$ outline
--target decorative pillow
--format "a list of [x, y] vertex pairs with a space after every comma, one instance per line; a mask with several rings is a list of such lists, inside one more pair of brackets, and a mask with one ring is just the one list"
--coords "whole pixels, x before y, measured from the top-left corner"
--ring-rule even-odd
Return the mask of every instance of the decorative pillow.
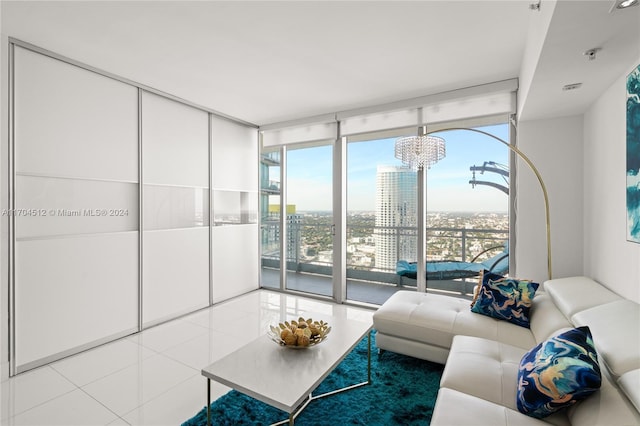
[[519, 411], [532, 417], [542, 418], [586, 398], [601, 387], [601, 374], [597, 355], [589, 328], [585, 326], [570, 330], [550, 338], [539, 344], [524, 355], [520, 364], [518, 376], [518, 386], [516, 403]]
[[479, 287], [471, 306], [471, 311], [477, 313], [507, 321], [526, 328], [530, 328], [529, 321], [529, 312], [532, 305], [532, 301], [539, 284], [528, 280], [521, 280], [514, 278], [504, 277], [485, 270], [481, 273]]

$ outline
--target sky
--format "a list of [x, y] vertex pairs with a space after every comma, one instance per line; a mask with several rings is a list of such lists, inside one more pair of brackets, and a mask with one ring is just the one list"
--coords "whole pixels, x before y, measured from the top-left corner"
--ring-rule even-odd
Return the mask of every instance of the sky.
[[[445, 139], [446, 157], [427, 170], [427, 211], [468, 212], [506, 212], [508, 208], [508, 196], [498, 189], [481, 185], [472, 188], [468, 181], [473, 177], [469, 167], [473, 165], [481, 165], [486, 161], [493, 161], [500, 164], [508, 165], [509, 149], [499, 142], [487, 136], [469, 131], [450, 131], [433, 134]], [[332, 200], [332, 145], [311, 148], [289, 149], [287, 155], [288, 204], [295, 204], [298, 211], [310, 211], [331, 210]], [[403, 165], [394, 155], [394, 138], [350, 143], [347, 147], [347, 211], [375, 211], [376, 170], [378, 165]], [[508, 141], [507, 124], [480, 128]], [[492, 173], [477, 174], [475, 178], [504, 184], [502, 178]]]

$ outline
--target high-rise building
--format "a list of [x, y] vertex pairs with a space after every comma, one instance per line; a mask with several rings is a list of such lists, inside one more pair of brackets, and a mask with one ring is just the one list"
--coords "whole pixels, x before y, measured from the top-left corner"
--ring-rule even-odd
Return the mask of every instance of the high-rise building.
[[416, 236], [417, 216], [417, 173], [405, 167], [389, 166], [378, 166], [376, 181], [376, 212], [374, 237], [375, 243], [375, 268], [389, 270], [395, 270], [397, 260], [417, 261], [417, 240]]

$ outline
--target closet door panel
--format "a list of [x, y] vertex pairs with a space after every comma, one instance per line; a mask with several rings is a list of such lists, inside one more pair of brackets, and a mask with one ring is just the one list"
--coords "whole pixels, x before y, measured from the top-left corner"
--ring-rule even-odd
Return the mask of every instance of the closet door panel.
[[222, 301], [253, 290], [258, 289], [258, 227], [254, 224], [226, 226], [213, 227], [212, 231], [213, 259], [213, 294], [214, 302]]
[[16, 208], [25, 214], [16, 217], [16, 238], [48, 237], [59, 235], [88, 234], [111, 232], [138, 231], [138, 183], [115, 182], [19, 175], [16, 179]]
[[119, 233], [21, 241], [16, 242], [16, 355], [18, 369], [28, 367], [32, 362], [53, 357], [58, 358], [88, 344], [97, 343], [119, 334], [136, 331], [138, 318], [138, 232]]
[[208, 226], [209, 222], [208, 208], [209, 208], [208, 188], [180, 187], [157, 185], [145, 185], [143, 190], [145, 203], [144, 212], [144, 230], [152, 230], [186, 228], [201, 226]]
[[252, 128], [237, 124], [224, 119], [212, 116], [212, 172], [213, 188], [218, 189], [248, 191], [257, 191], [258, 179], [258, 148], [257, 129]]
[[199, 227], [201, 228], [146, 231], [144, 235], [143, 276], [144, 283], [143, 308], [143, 324], [149, 325], [208, 306], [209, 302], [209, 227]]
[[205, 187], [209, 187], [208, 157], [209, 153], [208, 142], [208, 124], [209, 114], [205, 112], [148, 92], [144, 92], [142, 98], [143, 171], [145, 184], [162, 184], [169, 185]]
[[258, 134], [256, 129], [245, 126], [217, 117], [211, 118], [212, 147], [212, 215], [213, 219], [212, 234], [212, 286], [213, 301], [218, 302], [259, 288], [258, 269], [258, 245], [259, 239], [257, 221], [258, 197]]
[[14, 133], [13, 137], [15, 176], [13, 191], [16, 209], [14, 243], [15, 252], [14, 309], [16, 368], [21, 371], [135, 331], [138, 325], [138, 173], [138, 88], [16, 45], [14, 53]]
[[137, 88], [43, 55], [16, 46], [15, 51], [15, 103], [16, 171], [36, 173], [41, 175], [128, 181], [138, 182], [138, 93]]
[[149, 326], [209, 305], [209, 208], [209, 114], [202, 111], [154, 94], [144, 92], [142, 97], [143, 219], [143, 280], [142, 284], [143, 300], [142, 313], [144, 326]]

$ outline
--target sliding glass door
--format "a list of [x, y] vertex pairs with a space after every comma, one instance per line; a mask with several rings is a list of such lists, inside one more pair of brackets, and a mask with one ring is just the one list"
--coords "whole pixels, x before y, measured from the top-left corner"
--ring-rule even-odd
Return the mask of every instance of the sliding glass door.
[[403, 278], [396, 274], [397, 261], [417, 262], [417, 173], [404, 166], [394, 155], [395, 138], [384, 138], [348, 142], [347, 150], [347, 299], [360, 302], [381, 304], [392, 294], [404, 285], [415, 290], [415, 278]]
[[328, 296], [333, 296], [332, 276], [333, 260], [333, 186], [332, 182], [333, 146], [328, 144], [299, 147], [287, 147], [286, 162], [286, 256], [287, 260], [286, 289]]
[[261, 248], [261, 285], [268, 288], [280, 289], [280, 254], [281, 250], [280, 231], [281, 179], [281, 154], [279, 148], [263, 149], [260, 158], [260, 210]]
[[[333, 235], [334, 231], [333, 208], [333, 144], [325, 142], [317, 144], [306, 144], [262, 149], [260, 163], [261, 197], [261, 285], [266, 288], [291, 290], [332, 297], [333, 293]], [[286, 274], [282, 274], [282, 255], [286, 258]]]

